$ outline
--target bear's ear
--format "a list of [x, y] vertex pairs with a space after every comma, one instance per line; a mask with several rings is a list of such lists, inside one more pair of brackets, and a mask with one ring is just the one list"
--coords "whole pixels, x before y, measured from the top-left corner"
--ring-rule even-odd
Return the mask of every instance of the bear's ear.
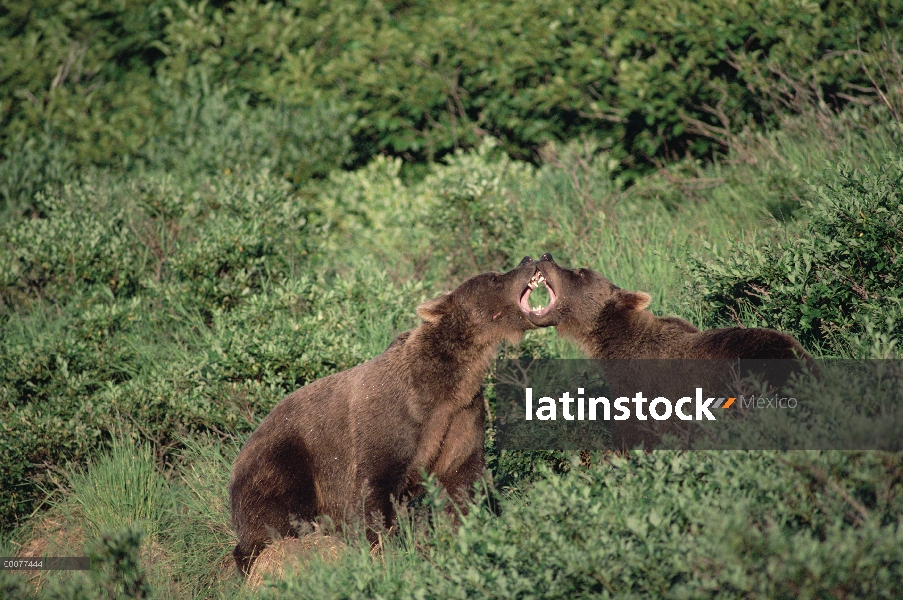
[[619, 305], [627, 309], [636, 310], [642, 310], [648, 307], [651, 301], [651, 296], [645, 292], [628, 292], [626, 291], [621, 293], [618, 302]]
[[417, 313], [424, 321], [434, 323], [439, 321], [443, 315], [450, 313], [452, 309], [452, 294], [448, 292], [432, 300], [422, 303], [416, 309]]

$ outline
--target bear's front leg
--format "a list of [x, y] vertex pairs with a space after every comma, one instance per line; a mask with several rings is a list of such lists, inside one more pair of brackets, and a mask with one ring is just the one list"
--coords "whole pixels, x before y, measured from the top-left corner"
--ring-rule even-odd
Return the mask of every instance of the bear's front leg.
[[452, 417], [440, 451], [432, 470], [452, 500], [447, 507], [447, 512], [455, 518], [459, 512], [466, 514], [468, 509], [468, 503], [473, 500], [474, 484], [481, 479], [487, 478], [484, 453], [485, 435], [485, 417], [484, 400], [481, 394], [477, 394], [470, 405]]
[[396, 515], [392, 500], [397, 493], [395, 480], [400, 478], [396, 475], [392, 477], [384, 473], [371, 474], [364, 478], [361, 484], [361, 493], [355, 519], [359, 526], [363, 526], [368, 541], [372, 546], [378, 543], [380, 534], [389, 530], [396, 523]]

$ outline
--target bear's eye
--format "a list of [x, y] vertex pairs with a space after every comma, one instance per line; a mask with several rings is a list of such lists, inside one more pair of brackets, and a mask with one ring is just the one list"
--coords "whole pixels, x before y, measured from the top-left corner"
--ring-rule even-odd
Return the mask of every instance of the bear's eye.
[[494, 284], [499, 282], [500, 278], [498, 275], [492, 275], [491, 282], [494, 283]]

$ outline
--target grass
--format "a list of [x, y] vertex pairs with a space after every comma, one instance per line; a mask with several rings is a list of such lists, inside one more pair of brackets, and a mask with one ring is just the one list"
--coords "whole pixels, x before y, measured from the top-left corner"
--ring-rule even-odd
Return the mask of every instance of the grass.
[[138, 529], [147, 538], [154, 540], [165, 525], [165, 517], [170, 510], [167, 482], [158, 469], [153, 450], [148, 443], [137, 443], [129, 438], [118, 437], [113, 440], [109, 452], [83, 472], [71, 473], [68, 478], [68, 487], [75, 502], [74, 508], [78, 513], [87, 536], [93, 538], [112, 526]]
[[179, 460], [180, 476], [171, 488], [175, 508], [169, 519], [171, 524], [167, 534], [167, 540], [175, 555], [183, 559], [173, 568], [172, 577], [179, 582], [185, 597], [204, 597], [220, 587], [236, 586], [231, 552], [234, 546], [234, 535], [231, 529], [226, 490], [232, 465], [239, 449], [238, 443], [223, 443], [218, 440], [187, 439]]

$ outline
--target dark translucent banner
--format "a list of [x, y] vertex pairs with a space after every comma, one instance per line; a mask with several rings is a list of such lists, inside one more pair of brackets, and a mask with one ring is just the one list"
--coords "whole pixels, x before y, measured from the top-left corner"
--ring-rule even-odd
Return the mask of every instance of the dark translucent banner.
[[499, 361], [495, 371], [497, 448], [511, 450], [586, 450], [652, 448], [779, 450], [903, 450], [903, 361], [895, 360], [624, 360], [614, 361], [525, 359]]
[[0, 570], [30, 570], [90, 570], [90, 559], [87, 557], [0, 557]]

